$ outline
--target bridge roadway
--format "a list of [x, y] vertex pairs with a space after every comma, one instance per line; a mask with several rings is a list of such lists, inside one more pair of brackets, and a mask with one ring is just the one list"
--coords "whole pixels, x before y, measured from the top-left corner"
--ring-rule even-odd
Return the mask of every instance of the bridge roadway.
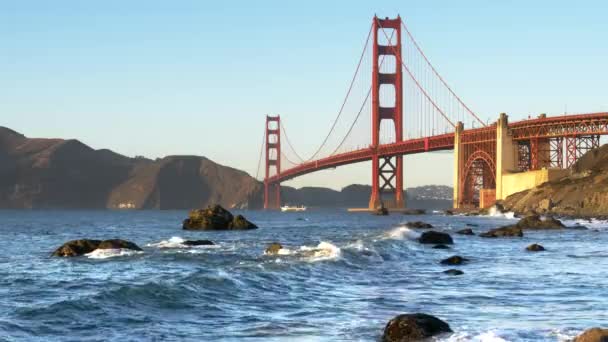
[[[281, 170], [280, 174], [269, 177], [266, 182], [275, 184], [285, 181], [310, 173], [339, 166], [371, 160], [374, 154], [384, 157], [447, 150], [453, 150], [455, 142], [455, 133], [448, 133], [439, 135], [380, 145], [343, 153], [303, 163], [289, 169]], [[591, 135], [608, 135], [608, 113], [593, 113], [591, 114], [569, 115], [525, 120], [509, 123], [508, 127], [514, 141], [522, 141], [536, 138], [541, 139], [563, 137], [575, 137]], [[463, 130], [462, 137], [473, 143], [482, 143], [489, 139], [495, 141], [496, 124], [480, 128]]]

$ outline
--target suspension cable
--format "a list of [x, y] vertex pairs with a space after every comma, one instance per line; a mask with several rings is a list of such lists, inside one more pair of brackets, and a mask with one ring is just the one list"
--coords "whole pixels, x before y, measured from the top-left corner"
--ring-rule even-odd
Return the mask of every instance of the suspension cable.
[[256, 172], [256, 176], [255, 179], [258, 180], [260, 170], [261, 162], [263, 154], [266, 137], [266, 129], [264, 129], [264, 132], [262, 142], [260, 149], [258, 164]]
[[[438, 106], [434, 102], [430, 97], [426, 91], [425, 91], [409, 69], [402, 60], [400, 55], [395, 51], [395, 47], [391, 44], [390, 47], [393, 51], [395, 55], [399, 60], [399, 61], [420, 90], [421, 90], [423, 94], [427, 99], [440, 114], [455, 128], [457, 127], [454, 124]], [[390, 45], [390, 40], [386, 32], [382, 26], [380, 26], [381, 29], [386, 38], [388, 39]]]
[[447, 89], [457, 100], [474, 118], [484, 126], [486, 125], [466, 104], [462, 101], [458, 95], [456, 95], [452, 89], [434, 67], [421, 48], [403, 21], [401, 21], [401, 24], [404, 29], [406, 33], [412, 41], [417, 50], [419, 51], [423, 58], [430, 67], [433, 72]]
[[354, 74], [352, 78], [348, 89], [338, 113], [332, 124], [331, 128], [321, 144], [311, 157], [305, 160], [299, 157], [303, 161], [311, 161], [316, 157], [327, 142], [330, 136], [333, 132], [344, 110], [345, 106], [354, 86], [355, 81], [359, 72], [363, 60], [368, 47], [373, 27], [372, 24], [368, 33], [363, 50], [360, 57]]
[[[335, 154], [339, 148], [341, 148], [343, 143], [344, 143], [349, 136], [358, 120], [364, 108], [367, 103], [371, 93], [372, 87], [372, 85], [370, 85], [366, 96], [361, 106], [355, 119], [347, 132], [344, 137], [338, 145], [330, 155], [331, 156]], [[385, 60], [385, 56], [383, 55], [380, 61], [378, 68], [380, 70]], [[395, 32], [392, 32], [390, 38], [388, 36], [388, 43], [391, 44], [394, 33]]]
[[282, 121], [280, 124], [282, 132], [288, 145], [297, 158], [302, 162], [304, 162], [304, 160], [297, 152], [293, 147], [293, 146], [290, 141], [283, 124]]

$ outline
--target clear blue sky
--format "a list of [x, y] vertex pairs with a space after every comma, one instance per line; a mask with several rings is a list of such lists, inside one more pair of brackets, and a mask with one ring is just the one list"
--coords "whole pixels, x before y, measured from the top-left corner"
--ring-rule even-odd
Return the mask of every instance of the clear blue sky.
[[[153, 158], [171, 154], [197, 154], [255, 174], [265, 113], [280, 113], [288, 127], [297, 127], [290, 138], [307, 154], [313, 151], [334, 117], [374, 13], [384, 17], [401, 14], [433, 63], [466, 103], [485, 118], [494, 118], [502, 111], [517, 119], [529, 114], [575, 112], [608, 111], [608, 6], [605, 1], [326, 1], [132, 1], [116, 0], [94, 1], [0, 0], [0, 123], [32, 137], [76, 138], [96, 148], [108, 148], [129, 156], [144, 155]], [[434, 183], [451, 184], [451, 154], [407, 158], [406, 186]], [[290, 184], [340, 187], [353, 182], [370, 183], [369, 165], [352, 166], [304, 177]]]

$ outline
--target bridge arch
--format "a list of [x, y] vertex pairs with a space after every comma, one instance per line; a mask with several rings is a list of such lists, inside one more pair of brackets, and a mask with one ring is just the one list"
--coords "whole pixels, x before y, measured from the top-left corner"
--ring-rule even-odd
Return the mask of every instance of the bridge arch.
[[496, 185], [496, 162], [494, 157], [486, 151], [482, 150], [478, 150], [469, 155], [463, 167], [462, 175], [460, 178], [459, 190], [460, 192], [459, 196], [462, 206], [479, 206], [480, 189], [495, 189]]

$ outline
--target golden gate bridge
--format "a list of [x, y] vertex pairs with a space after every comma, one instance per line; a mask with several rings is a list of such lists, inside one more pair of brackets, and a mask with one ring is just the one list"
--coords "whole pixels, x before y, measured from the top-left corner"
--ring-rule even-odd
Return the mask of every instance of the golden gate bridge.
[[365, 161], [371, 161], [372, 173], [369, 208], [385, 207], [400, 208], [405, 206], [403, 195], [403, 155], [445, 150], [454, 150], [454, 208], [486, 206], [520, 189], [524, 182], [528, 186], [558, 177], [588, 150], [599, 146], [599, 136], [608, 134], [608, 113], [597, 113], [551, 117], [542, 115], [534, 119], [509, 123], [507, 115], [502, 113], [494, 123], [485, 123], [451, 88], [426, 56], [401, 17], [381, 19], [375, 16], [343, 99], [332, 124], [314, 153], [304, 158], [294, 147], [289, 138], [285, 124], [279, 116], [267, 116], [258, 168], [258, 177], [263, 166], [264, 184], [264, 208], [275, 209], [281, 206], [280, 183], [312, 172]]

